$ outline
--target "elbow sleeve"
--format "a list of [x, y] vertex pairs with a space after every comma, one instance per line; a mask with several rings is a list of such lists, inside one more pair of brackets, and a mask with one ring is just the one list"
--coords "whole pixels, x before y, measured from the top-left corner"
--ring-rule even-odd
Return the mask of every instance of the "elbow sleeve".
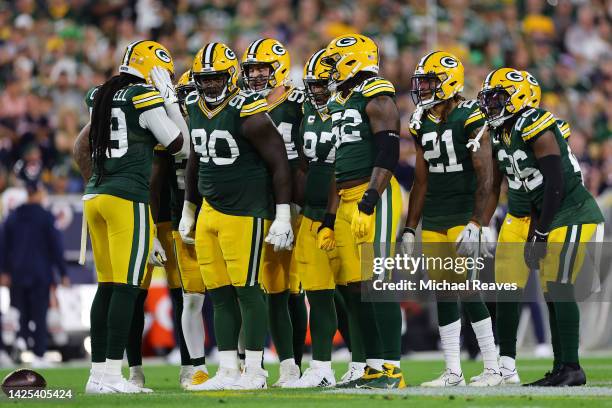
[[378, 132], [374, 135], [375, 143], [378, 149], [378, 153], [374, 161], [374, 167], [384, 168], [392, 172], [394, 171], [399, 159], [399, 135], [397, 132], [390, 130]]

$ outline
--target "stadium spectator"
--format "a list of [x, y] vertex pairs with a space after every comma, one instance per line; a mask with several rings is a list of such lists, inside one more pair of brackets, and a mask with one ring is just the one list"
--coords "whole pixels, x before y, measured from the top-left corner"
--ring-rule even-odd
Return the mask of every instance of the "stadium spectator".
[[2, 244], [3, 264], [0, 268], [4, 272], [3, 282], [10, 285], [11, 305], [19, 310], [21, 334], [34, 354], [32, 367], [43, 367], [47, 365], [43, 357], [47, 347], [47, 311], [49, 307], [51, 285], [55, 282], [53, 267], [58, 271], [63, 285], [69, 285], [63, 254], [62, 236], [54, 225], [55, 217], [41, 205], [45, 194], [39, 179], [40, 173], [28, 171], [28, 166], [22, 166], [20, 173], [28, 192], [28, 201], [10, 213], [2, 228]]

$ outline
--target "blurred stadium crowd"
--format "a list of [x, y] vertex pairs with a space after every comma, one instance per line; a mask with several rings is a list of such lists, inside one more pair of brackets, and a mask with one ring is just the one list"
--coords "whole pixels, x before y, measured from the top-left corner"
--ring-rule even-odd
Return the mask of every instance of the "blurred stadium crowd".
[[133, 40], [148, 38], [161, 42], [171, 50], [179, 73], [187, 69], [196, 50], [209, 41], [225, 41], [240, 55], [249, 42], [261, 36], [277, 38], [287, 46], [291, 54], [293, 83], [301, 86], [302, 64], [313, 51], [325, 45], [332, 37], [349, 32], [361, 32], [374, 38], [380, 46], [382, 57], [382, 74], [395, 84], [403, 117], [404, 140], [398, 177], [407, 189], [411, 184], [413, 150], [406, 126], [413, 107], [409, 92], [411, 76], [419, 56], [433, 49], [444, 49], [460, 57], [466, 68], [466, 97], [474, 97], [487, 72], [494, 68], [507, 65], [532, 72], [543, 86], [543, 106], [572, 124], [571, 148], [581, 163], [588, 188], [595, 196], [612, 186], [612, 53], [612, 2], [568, 0], [442, 0], [438, 1], [406, 0], [265, 0], [249, 1], [227, 0], [16, 0], [7, 2], [0, 0], [0, 193], [15, 181], [15, 165], [42, 166], [45, 184], [50, 192], [58, 194], [81, 192], [83, 185], [70, 157], [74, 139], [89, 117], [83, 99], [87, 89], [112, 75], [126, 45]]

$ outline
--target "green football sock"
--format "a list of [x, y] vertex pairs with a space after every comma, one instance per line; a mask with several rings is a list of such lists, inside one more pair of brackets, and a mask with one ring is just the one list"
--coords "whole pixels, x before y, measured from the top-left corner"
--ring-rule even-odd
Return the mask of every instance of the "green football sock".
[[312, 356], [313, 360], [322, 361], [331, 361], [331, 355], [334, 335], [336, 331], [337, 324], [336, 311], [334, 301], [334, 289], [329, 290], [323, 290], [307, 291], [310, 308], [310, 327], [312, 343]]
[[298, 294], [290, 294], [288, 306], [290, 314], [293, 331], [293, 351], [296, 364], [301, 367], [301, 364], [304, 351], [304, 347], [308, 323], [308, 314], [305, 302], [305, 293], [303, 292]]
[[553, 371], [560, 368], [562, 359], [561, 354], [561, 348], [559, 334], [557, 324], [555, 309], [555, 303], [551, 301], [547, 295], [545, 295], [546, 302], [548, 310], [549, 320], [549, 324], [551, 336], [551, 341], [553, 352], [554, 359], [553, 362]]
[[461, 303], [466, 312], [471, 323], [479, 322], [491, 316], [487, 307], [480, 297], [480, 295], [476, 294], [464, 299], [461, 299]]
[[452, 301], [451, 302], [449, 298], [448, 301], [437, 301], [437, 305], [438, 323], [439, 326], [446, 326], [460, 319], [459, 307], [458, 306], [456, 300]]
[[349, 324], [349, 320], [347, 312], [346, 304], [343, 297], [339, 292], [339, 288], [338, 286], [334, 292], [334, 301], [336, 313], [337, 328], [345, 343], [349, 351], [353, 350], [352, 349], [351, 344]]
[[124, 352], [128, 341], [136, 302], [141, 290], [140, 288], [123, 284], [118, 284], [114, 286], [108, 312], [108, 319], [107, 323], [108, 329], [107, 342], [106, 359], [119, 360], [123, 359]]
[[142, 339], [144, 327], [144, 306], [148, 291], [145, 289], [141, 289], [136, 300], [134, 307], [134, 312], [126, 349], [127, 360], [130, 367], [142, 365]]
[[399, 361], [401, 358], [401, 335], [402, 319], [400, 306], [398, 302], [373, 302], [373, 306], [375, 311], [376, 323], [381, 341], [383, 357], [386, 360]]
[[555, 302], [555, 314], [561, 352], [561, 363], [566, 364], [579, 364], [578, 350], [579, 344], [579, 327], [580, 315], [577, 303], [568, 301], [569, 302]]
[[91, 306], [90, 315], [91, 326], [90, 331], [91, 338], [92, 362], [97, 363], [103, 363], [106, 359], [106, 353], [108, 330], [108, 313], [113, 291], [113, 287], [111, 284], [99, 283]]
[[349, 336], [350, 341], [351, 361], [356, 362], [365, 363], [366, 356], [365, 355], [365, 347], [363, 342], [358, 314], [357, 310], [358, 310], [360, 299], [359, 293], [355, 296], [351, 295], [350, 291], [347, 285], [338, 285], [337, 288], [341, 294], [346, 304], [346, 309], [348, 318]]
[[235, 290], [233, 286], [228, 285], [213, 289], [208, 290], [213, 304], [214, 316], [214, 325], [217, 344], [219, 351], [237, 350], [238, 344], [238, 338], [242, 321], [241, 314], [237, 299]]
[[507, 301], [498, 301], [496, 308], [496, 325], [497, 337], [500, 349], [500, 356], [506, 356], [515, 359], [516, 357], [516, 353], [517, 331], [520, 318], [521, 304], [517, 302]]
[[258, 286], [247, 286], [243, 287], [235, 287], [242, 316], [242, 321], [244, 325], [243, 329], [245, 344], [245, 350], [255, 351], [259, 351], [263, 350], [268, 327], [265, 301], [262, 295], [262, 289]]
[[288, 305], [289, 295], [289, 290], [282, 292], [268, 295], [268, 315], [271, 335], [280, 361], [288, 359], [294, 358], [293, 349], [293, 329]]
[[361, 282], [349, 283], [349, 295], [356, 306], [357, 318], [359, 322], [360, 336], [363, 341], [366, 359], [383, 359], [383, 351], [382, 342], [379, 331], [372, 329], [378, 326], [376, 322], [377, 316], [373, 302], [361, 300]]
[[176, 341], [179, 347], [181, 358], [181, 366], [191, 365], [191, 361], [184, 337], [181, 320], [183, 308], [183, 293], [182, 288], [173, 288], [169, 290], [173, 308], [173, 321]]

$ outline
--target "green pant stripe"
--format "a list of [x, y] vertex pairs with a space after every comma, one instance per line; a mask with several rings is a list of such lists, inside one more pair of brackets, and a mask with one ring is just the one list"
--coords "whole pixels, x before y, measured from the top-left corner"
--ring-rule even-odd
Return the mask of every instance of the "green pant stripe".
[[573, 235], [575, 235], [575, 225], [570, 225], [572, 226], [567, 226], [566, 234], [564, 240], [563, 246], [559, 258], [559, 262], [557, 276], [556, 282], [560, 283], [565, 280], [567, 276], [566, 269], [569, 265], [571, 255]]
[[181, 284], [181, 289], [182, 287], [183, 291], [185, 290], [184, 283], [182, 277], [182, 272], [181, 267], [179, 262], [179, 258], [176, 244], [176, 240], [173, 238], [172, 242], [173, 244], [173, 250], [175, 257], [176, 261], [176, 265], [179, 277], [179, 280]]
[[387, 216], [385, 221], [387, 225], [386, 244], [386, 256], [391, 256], [391, 247], [394, 235], [396, 232], [393, 228], [393, 192], [391, 183], [390, 182], [386, 190], [387, 196]]
[[255, 286], [258, 282], [258, 277], [259, 261], [261, 250], [263, 223], [261, 218], [252, 218], [252, 226], [251, 241], [249, 261], [247, 276], [245, 286]]
[[137, 252], [139, 244], [139, 214], [138, 203], [133, 202], [133, 230], [132, 243], [128, 271], [127, 280], [126, 284], [132, 282], [133, 278]]
[[255, 265], [255, 274], [254, 285], [259, 285], [259, 276], [260, 264], [262, 256], [263, 245], [264, 239], [264, 220], [261, 218], [256, 218], [259, 225], [258, 229], [257, 244], [257, 249], [255, 257], [256, 262]]
[[381, 257], [380, 244], [382, 224], [382, 208], [383, 206], [382, 199], [379, 199], [376, 205], [375, 212], [375, 231], [373, 243], [374, 257]]
[[145, 226], [144, 233], [144, 245], [143, 247], [144, 251], [142, 257], [142, 262], [140, 267], [138, 273], [137, 285], [140, 286], [144, 278], [146, 267], [147, 267], [149, 251], [150, 241], [150, 234], [149, 209], [149, 205], [140, 203], [140, 213], [143, 213], [142, 209], [144, 208], [144, 219], [140, 219], [142, 223], [144, 221]]
[[580, 238], [582, 230], [582, 225], [578, 225], [572, 251], [571, 254], [568, 271], [568, 278], [566, 282], [563, 283], [571, 283], [572, 281], [572, 276], [576, 258], [580, 244]]

